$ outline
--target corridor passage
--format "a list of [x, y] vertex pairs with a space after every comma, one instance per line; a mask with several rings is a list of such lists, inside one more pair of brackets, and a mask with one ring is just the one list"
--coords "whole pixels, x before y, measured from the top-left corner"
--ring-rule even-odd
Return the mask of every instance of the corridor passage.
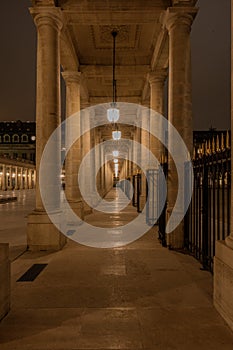
[[[0, 324], [0, 350], [38, 350], [93, 349], [104, 350], [108, 349], [187, 350], [233, 350], [233, 335], [212, 305], [212, 275], [208, 272], [200, 270], [200, 264], [190, 256], [167, 250], [161, 246], [157, 240], [156, 227], [135, 242], [125, 247], [110, 249], [100, 249], [83, 246], [71, 241], [60, 251], [55, 253], [41, 252], [26, 252], [12, 263], [12, 304], [10, 313]], [[88, 222], [94, 224], [120, 226], [137, 215], [135, 208], [128, 206], [122, 213], [106, 214], [96, 211], [88, 217]], [[16, 282], [33, 264], [48, 264], [33, 282]], [[107, 196], [108, 201], [113, 199], [118, 192], [114, 189]]]

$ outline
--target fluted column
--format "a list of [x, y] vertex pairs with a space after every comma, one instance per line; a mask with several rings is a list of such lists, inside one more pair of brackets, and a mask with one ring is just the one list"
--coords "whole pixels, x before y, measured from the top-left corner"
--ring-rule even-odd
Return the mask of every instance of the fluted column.
[[[192, 149], [192, 141], [193, 137], [192, 132], [192, 109], [191, 86], [191, 59], [190, 38], [191, 26], [194, 18], [197, 12], [196, 8], [177, 7], [175, 8], [168, 8], [166, 15], [166, 25], [169, 35], [169, 85], [168, 118], [172, 125], [177, 129], [187, 146], [190, 152]], [[168, 174], [168, 207], [167, 211], [169, 217], [172, 211], [176, 201], [178, 190], [178, 183], [176, 167], [171, 157], [169, 157]], [[184, 243], [184, 228], [182, 222], [173, 232], [168, 235], [167, 242], [169, 246], [177, 248], [182, 248]], [[168, 140], [170, 148], [172, 150], [175, 146], [172, 136], [169, 131]]]
[[[161, 124], [157, 118], [157, 113], [163, 115], [164, 111], [164, 84], [167, 74], [166, 70], [158, 70], [160, 71], [151, 72], [148, 77], [149, 82], [150, 86], [150, 107], [151, 111], [150, 120], [150, 130], [153, 132], [158, 132], [162, 135], [163, 130]], [[155, 137], [151, 133], [150, 138], [150, 150], [158, 160], [163, 153], [163, 146], [161, 142]]]
[[[36, 107], [36, 133], [37, 137], [36, 148], [36, 177], [37, 181], [36, 192], [36, 210], [29, 216], [28, 223], [28, 241], [29, 249], [34, 250], [60, 249], [65, 244], [65, 240], [64, 236], [60, 234], [58, 229], [51, 223], [45, 210], [43, 204], [38, 183], [40, 166], [42, 154], [46, 144], [50, 136], [60, 123], [60, 34], [63, 23], [61, 9], [57, 7], [43, 6], [39, 6], [30, 8], [31, 15], [32, 15], [37, 28], [37, 84]], [[53, 209], [53, 214], [57, 213], [57, 219], [60, 223], [59, 213], [60, 207], [60, 176], [61, 138], [58, 136], [55, 142], [51, 146], [51, 152], [53, 155], [53, 161], [45, 165], [44, 169], [46, 178], [47, 196], [50, 205]]]

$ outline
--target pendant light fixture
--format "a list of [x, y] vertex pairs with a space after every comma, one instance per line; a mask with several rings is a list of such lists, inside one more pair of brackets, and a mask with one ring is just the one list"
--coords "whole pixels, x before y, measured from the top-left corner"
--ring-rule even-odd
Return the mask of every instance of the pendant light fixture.
[[112, 34], [113, 40], [113, 70], [112, 89], [112, 98], [111, 109], [110, 107], [107, 111], [107, 117], [110, 123], [116, 123], [119, 119], [119, 110], [120, 109], [116, 108], [117, 96], [116, 86], [115, 71], [116, 53], [116, 41], [117, 31], [113, 30], [111, 34]]
[[114, 150], [112, 153], [114, 157], [118, 157], [119, 155], [119, 151], [118, 150]]
[[121, 131], [116, 130], [112, 132], [112, 136], [113, 140], [120, 140], [121, 138]]

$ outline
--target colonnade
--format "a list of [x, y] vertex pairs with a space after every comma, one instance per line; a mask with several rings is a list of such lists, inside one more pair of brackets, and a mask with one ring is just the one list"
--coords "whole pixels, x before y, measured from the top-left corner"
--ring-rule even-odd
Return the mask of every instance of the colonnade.
[[2, 163], [0, 161], [0, 190], [4, 191], [9, 190], [13, 190], [30, 189], [35, 188], [35, 181], [36, 183], [35, 174], [35, 169], [29, 167], [17, 165], [13, 165]]
[[[42, 153], [46, 143], [52, 133], [60, 123], [61, 119], [60, 112], [61, 101], [60, 94], [60, 41], [61, 31], [64, 27], [62, 12], [59, 7], [39, 6], [30, 9], [36, 25], [38, 37], [37, 44], [37, 79], [36, 116], [37, 130], [36, 159], [38, 173]], [[161, 21], [163, 27], [169, 36], [169, 58], [168, 119], [180, 133], [190, 150], [192, 146], [190, 142], [192, 138], [191, 85], [190, 44], [190, 34], [192, 22], [197, 12], [197, 8], [186, 7], [172, 7], [164, 11]], [[67, 154], [65, 165], [66, 196], [72, 209], [82, 218], [85, 211], [90, 210], [82, 200], [77, 180], [78, 169], [83, 155], [92, 147], [102, 141], [102, 137], [96, 128], [91, 134], [87, 132], [79, 141], [75, 142]], [[36, 208], [29, 218], [28, 233], [30, 249], [60, 249], [65, 242], [61, 237], [58, 229], [51, 224], [43, 205], [39, 189], [37, 187], [36, 198]], [[81, 90], [83, 80], [82, 73], [71, 67], [61, 72], [66, 85], [66, 117], [77, 112], [77, 117], [71, 127], [66, 129], [66, 137], [71, 138], [83, 128], [79, 113], [82, 107]], [[154, 67], [148, 75], [148, 81], [150, 88], [150, 108], [163, 115], [164, 101], [164, 83], [167, 76], [167, 69]], [[149, 147], [151, 152], [159, 159], [164, 151], [162, 145], [152, 136], [140, 129], [144, 125], [138, 125], [132, 133], [132, 139]], [[177, 194], [178, 186], [175, 165], [170, 157], [168, 163], [168, 217], [171, 213]], [[48, 181], [48, 187], [54, 190], [54, 194], [59, 185], [56, 165], [60, 160], [61, 141], [59, 137], [53, 151], [54, 155], [54, 164], [48, 165], [51, 175]], [[183, 244], [183, 228], [181, 224], [174, 233], [167, 238], [171, 247], [180, 248]], [[103, 195], [107, 188], [105, 176], [108, 172], [105, 165], [98, 171], [96, 182], [99, 193]], [[140, 156], [132, 150], [134, 162], [127, 167], [131, 176], [139, 171], [137, 164]], [[148, 121], [144, 118], [142, 123], [149, 122], [151, 130], [160, 129], [155, 118], [151, 116]], [[104, 148], [99, 148], [95, 155], [96, 166], [104, 156]], [[43, 223], [46, 223], [46, 230], [41, 235]], [[59, 202], [55, 195], [50, 201]], [[84, 119], [87, 124], [89, 116], [85, 115]], [[168, 138], [171, 147], [173, 142], [172, 138]], [[83, 104], [90, 105], [90, 101], [86, 100]], [[143, 185], [145, 189], [145, 178]]]

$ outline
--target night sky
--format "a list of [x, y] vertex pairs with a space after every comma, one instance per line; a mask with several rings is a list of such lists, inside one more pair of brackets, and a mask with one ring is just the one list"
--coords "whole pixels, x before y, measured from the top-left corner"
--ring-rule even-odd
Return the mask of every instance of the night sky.
[[[192, 48], [193, 103], [194, 121], [194, 130], [207, 129], [212, 126], [218, 129], [225, 129], [230, 128], [230, 0], [198, 0], [199, 12], [193, 25], [191, 38]], [[35, 103], [36, 49], [36, 30], [28, 9], [31, 5], [29, 0], [6, 0], [1, 2], [0, 40], [1, 44], [0, 59], [1, 68], [0, 89], [0, 120], [35, 120]]]

